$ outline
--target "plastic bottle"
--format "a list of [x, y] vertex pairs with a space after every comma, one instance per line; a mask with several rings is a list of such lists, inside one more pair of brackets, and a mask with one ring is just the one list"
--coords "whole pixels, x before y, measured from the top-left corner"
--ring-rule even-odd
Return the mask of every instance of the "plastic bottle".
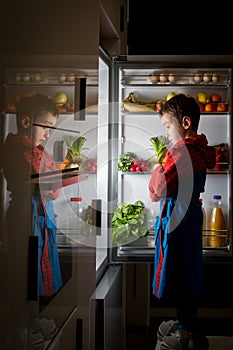
[[225, 220], [222, 209], [221, 196], [222, 195], [214, 195], [213, 197], [211, 215], [210, 213], [209, 222], [209, 235], [210, 233], [209, 239], [209, 243], [210, 247], [218, 248], [219, 247], [224, 247], [226, 244], [226, 239], [224, 230], [226, 229]]
[[70, 201], [74, 204], [72, 205], [74, 210], [75, 215], [77, 214], [79, 218], [82, 218], [83, 214], [84, 208], [82, 200], [82, 197], [72, 197], [71, 196]]
[[71, 197], [70, 199], [71, 205], [70, 212], [71, 214], [69, 218], [69, 227], [73, 229], [75, 228], [77, 229], [83, 221], [84, 212], [84, 208], [82, 200], [82, 197]]
[[206, 217], [206, 213], [205, 209], [203, 205], [203, 199], [201, 198], [199, 198], [199, 202], [200, 201], [202, 206], [201, 207], [203, 215], [202, 233], [202, 243], [203, 247], [204, 247], [208, 246], [209, 240], [207, 234], [207, 228], [206, 219], [207, 221]]

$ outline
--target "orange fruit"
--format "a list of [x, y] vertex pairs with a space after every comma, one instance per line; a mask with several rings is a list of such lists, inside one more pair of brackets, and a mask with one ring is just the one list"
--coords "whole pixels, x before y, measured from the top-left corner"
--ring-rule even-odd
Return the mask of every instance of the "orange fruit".
[[218, 103], [217, 106], [217, 110], [216, 108], [217, 112], [227, 112], [228, 110], [228, 104], [226, 103], [220, 102], [222, 103]]
[[215, 111], [215, 107], [213, 103], [209, 102], [210, 103], [206, 103], [205, 106], [205, 112], [214, 112]]

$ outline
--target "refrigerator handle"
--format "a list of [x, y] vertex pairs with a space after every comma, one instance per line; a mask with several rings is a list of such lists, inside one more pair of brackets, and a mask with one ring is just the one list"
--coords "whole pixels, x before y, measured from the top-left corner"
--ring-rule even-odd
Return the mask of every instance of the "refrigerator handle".
[[86, 117], [86, 111], [85, 113], [86, 103], [86, 78], [76, 78], [75, 81], [74, 103], [74, 120], [85, 121]]
[[102, 203], [100, 199], [93, 199], [92, 202], [92, 223], [93, 235], [97, 236], [98, 234], [100, 237], [101, 233], [101, 209]]
[[29, 236], [28, 257], [28, 300], [31, 301], [37, 301], [38, 293], [38, 237], [36, 236]]

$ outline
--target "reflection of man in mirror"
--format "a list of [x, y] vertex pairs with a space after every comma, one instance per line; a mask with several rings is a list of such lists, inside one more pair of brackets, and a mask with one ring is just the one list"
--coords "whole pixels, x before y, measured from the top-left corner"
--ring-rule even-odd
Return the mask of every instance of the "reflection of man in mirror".
[[32, 184], [31, 177], [34, 174], [39, 174], [50, 171], [58, 170], [57, 166], [51, 155], [45, 151], [42, 145], [49, 137], [51, 128], [55, 126], [59, 115], [56, 106], [50, 97], [40, 94], [35, 94], [21, 98], [16, 107], [17, 128], [18, 134], [8, 133], [3, 152], [3, 165], [4, 175], [7, 181], [7, 189], [10, 193], [10, 202], [7, 214], [8, 246], [10, 281], [10, 290], [17, 289], [17, 299], [20, 304], [27, 296], [27, 265], [31, 263], [28, 260], [28, 243], [30, 235], [38, 237], [38, 247], [39, 295], [43, 297], [48, 297], [53, 295], [60, 289], [62, 282], [56, 239], [56, 218], [54, 213], [53, 202], [60, 194], [60, 188], [53, 190], [52, 189], [46, 190], [41, 189], [39, 184], [40, 178], [38, 175], [38, 184]]

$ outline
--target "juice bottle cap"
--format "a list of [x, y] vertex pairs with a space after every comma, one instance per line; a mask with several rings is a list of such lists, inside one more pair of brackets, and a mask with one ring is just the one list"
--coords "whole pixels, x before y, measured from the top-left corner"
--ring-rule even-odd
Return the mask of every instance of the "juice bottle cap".
[[71, 196], [70, 201], [75, 202], [81, 202], [82, 201], [82, 197], [72, 197]]
[[213, 199], [219, 199], [217, 200], [221, 199], [221, 195], [215, 195], [214, 194]]

